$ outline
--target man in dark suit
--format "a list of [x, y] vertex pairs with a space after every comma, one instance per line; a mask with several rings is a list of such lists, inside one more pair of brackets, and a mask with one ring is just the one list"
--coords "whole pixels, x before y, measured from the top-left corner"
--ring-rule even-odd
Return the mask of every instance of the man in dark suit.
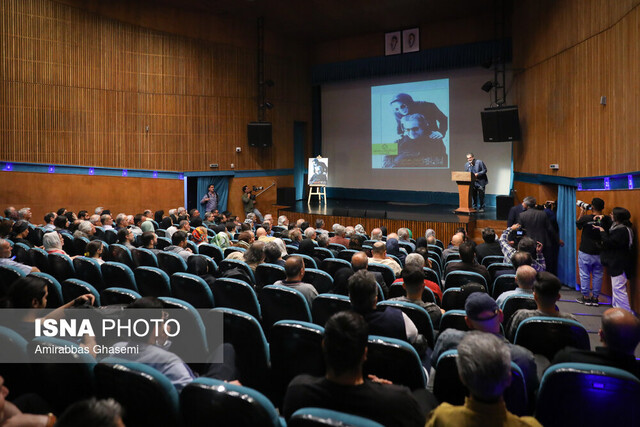
[[[526, 210], [519, 215], [518, 223], [525, 231], [527, 236], [543, 244], [542, 251], [546, 261], [558, 252], [553, 248], [557, 248], [559, 244], [559, 237], [557, 232], [553, 227], [548, 217], [544, 211], [536, 208], [536, 199], [532, 197], [525, 198], [526, 204]], [[551, 273], [556, 274], [552, 270]]]
[[474, 173], [475, 179], [473, 194], [473, 208], [477, 208], [479, 212], [484, 212], [485, 206], [484, 200], [485, 196], [485, 188], [488, 183], [486, 166], [483, 161], [475, 158], [473, 153], [466, 153], [467, 162], [465, 165], [465, 171]]
[[521, 213], [525, 210], [526, 202], [528, 198], [525, 198], [521, 204], [516, 205], [511, 208], [508, 214], [507, 225], [507, 227], [511, 227], [513, 224], [518, 223], [518, 218]]

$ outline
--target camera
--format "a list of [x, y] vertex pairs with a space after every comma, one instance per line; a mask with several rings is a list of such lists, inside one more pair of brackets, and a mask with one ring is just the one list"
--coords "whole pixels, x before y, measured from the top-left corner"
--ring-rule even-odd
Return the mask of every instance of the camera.
[[546, 201], [544, 205], [545, 208], [551, 210], [555, 210], [555, 207], [556, 203], [552, 201]]
[[253, 186], [253, 191], [259, 191], [264, 189], [264, 187], [260, 186]]
[[592, 208], [592, 206], [580, 200], [577, 200], [576, 205], [576, 206], [581, 208], [585, 210], [591, 210]]

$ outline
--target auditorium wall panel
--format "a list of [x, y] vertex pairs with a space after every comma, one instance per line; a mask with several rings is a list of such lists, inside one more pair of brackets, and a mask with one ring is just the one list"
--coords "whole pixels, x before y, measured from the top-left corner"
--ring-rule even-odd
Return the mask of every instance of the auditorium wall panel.
[[[522, 141], [514, 144], [514, 169], [521, 172], [577, 177], [595, 176], [638, 171], [640, 163], [640, 152], [635, 147], [635, 142], [640, 134], [640, 124], [636, 117], [640, 101], [637, 95], [640, 85], [637, 76], [640, 72], [640, 44], [636, 43], [640, 36], [640, 9], [638, 0], [626, 0], [615, 2], [571, 0], [561, 2], [529, 0], [514, 3], [513, 28], [519, 29], [513, 33], [513, 60], [515, 83], [511, 101], [519, 105], [522, 130]], [[559, 163], [560, 171], [550, 171], [549, 164]], [[606, 96], [606, 105], [601, 105], [601, 96]]]
[[[266, 188], [275, 182], [275, 185], [262, 193], [257, 199], [258, 203], [254, 206], [264, 215], [270, 213], [274, 216], [274, 220], [277, 220], [277, 208], [274, 206], [277, 202], [277, 188], [282, 187], [294, 187], [294, 182], [293, 175], [285, 175], [283, 176], [266, 176], [244, 177], [235, 177], [230, 180], [229, 185], [229, 193], [227, 209], [233, 214], [244, 218], [244, 213], [242, 201], [242, 188], [244, 185], [262, 187]], [[261, 191], [253, 193], [256, 194]]]
[[[266, 91], [275, 108], [266, 113], [266, 120], [273, 122], [273, 149], [248, 149], [245, 124], [257, 119], [257, 25], [144, 0], [103, 2], [72, 0], [7, 0], [2, 3], [3, 42], [0, 46], [0, 117], [1, 129], [0, 160], [75, 165], [182, 171], [209, 170], [209, 163], [218, 163], [220, 171], [293, 168], [293, 121], [298, 120], [310, 122], [311, 97], [307, 48], [300, 41], [283, 39], [271, 34], [265, 34], [265, 77], [275, 81], [275, 86]], [[244, 151], [238, 156], [234, 147], [241, 147]]]
[[33, 214], [32, 223], [41, 224], [46, 213], [63, 207], [77, 213], [80, 209], [92, 212], [99, 206], [110, 209], [114, 217], [119, 213], [136, 214], [148, 209], [155, 211], [162, 209], [167, 213], [169, 209], [176, 208], [184, 205], [184, 182], [178, 179], [163, 179], [110, 176], [97, 176], [66, 174], [50, 174], [23, 172], [10, 172], [2, 171], [0, 175], [0, 198], [3, 210], [9, 205], [17, 208], [30, 207]]

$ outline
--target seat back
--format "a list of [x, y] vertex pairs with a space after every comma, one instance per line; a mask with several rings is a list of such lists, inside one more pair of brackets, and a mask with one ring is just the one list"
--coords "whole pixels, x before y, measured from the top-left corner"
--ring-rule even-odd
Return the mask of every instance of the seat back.
[[259, 265], [258, 265], [255, 272], [256, 286], [258, 290], [262, 289], [265, 285], [271, 285], [280, 280], [286, 280], [286, 276], [285, 272], [284, 267], [278, 265], [272, 264], [264, 263]]
[[84, 256], [84, 255], [86, 251], [86, 247], [89, 243], [89, 239], [88, 239], [84, 237], [78, 237], [73, 239], [73, 249], [71, 253], [71, 254], [76, 255]]
[[328, 258], [334, 258], [334, 254], [333, 253], [330, 249], [321, 247], [314, 247], [313, 250], [313, 256], [320, 260], [321, 262]]
[[210, 323], [219, 321], [219, 314], [223, 315], [223, 326], [224, 342], [232, 344], [236, 354], [236, 366], [241, 375], [240, 382], [250, 387], [265, 391], [270, 388], [269, 379], [270, 359], [269, 348], [262, 327], [256, 318], [244, 312], [228, 308], [214, 308], [211, 315], [205, 315], [204, 320], [207, 327], [207, 334], [211, 333]]
[[255, 277], [253, 272], [246, 262], [239, 260], [230, 259], [226, 259], [221, 261], [219, 265], [219, 271], [223, 274], [227, 271], [235, 268], [239, 269], [248, 277], [250, 281], [248, 283], [253, 286], [255, 286]]
[[83, 257], [77, 257], [73, 259], [73, 263], [76, 273], [74, 277], [89, 283], [98, 290], [101, 290], [105, 288], [100, 264], [95, 259], [82, 256]]
[[34, 248], [29, 248], [29, 254], [31, 262], [30, 265], [37, 267], [40, 271], [45, 272], [49, 272], [48, 260], [48, 256], [47, 252], [40, 248]]
[[407, 342], [391, 338], [373, 335], [369, 335], [368, 344], [367, 359], [365, 362], [363, 370], [365, 377], [369, 374], [377, 375], [377, 377], [387, 379], [395, 384], [398, 384], [406, 386], [413, 390], [427, 387], [426, 376], [419, 357], [415, 349]]
[[466, 314], [464, 310], [448, 310], [442, 315], [439, 328], [440, 335], [445, 329], [451, 328], [464, 331], [468, 331], [469, 329], [466, 323], [465, 318]]
[[199, 246], [199, 254], [206, 255], [210, 257], [215, 261], [218, 266], [224, 258], [222, 249], [217, 246], [210, 244], [206, 243]]
[[464, 310], [467, 294], [463, 293], [460, 287], [447, 288], [443, 294], [442, 307], [445, 311], [452, 310]]
[[54, 309], [59, 307], [64, 304], [62, 290], [61, 286], [59, 281], [52, 276], [46, 273], [40, 272], [33, 272], [28, 275], [39, 277], [47, 282], [48, 291], [47, 304], [47, 309]]
[[171, 239], [166, 237], [158, 237], [157, 240], [156, 248], [160, 250], [165, 250], [163, 249], [171, 245]]
[[263, 288], [260, 294], [260, 303], [263, 316], [263, 323], [267, 337], [269, 335], [271, 326], [279, 320], [297, 320], [311, 322], [311, 313], [306, 299], [301, 292], [290, 287], [275, 285], [268, 285]]
[[15, 261], [21, 263], [31, 265], [31, 260], [29, 256], [29, 246], [23, 243], [19, 242], [13, 245], [12, 250], [13, 255], [15, 255]]
[[515, 312], [520, 309], [531, 309], [535, 310], [537, 306], [532, 294], [530, 295], [510, 295], [503, 303], [501, 308], [503, 312], [503, 320], [502, 324], [507, 326], [509, 321]]
[[64, 303], [67, 303], [82, 295], [91, 293], [95, 299], [94, 306], [98, 307], [101, 305], [101, 301], [99, 293], [97, 289], [87, 282], [79, 279], [71, 278], [64, 281], [61, 286]]
[[[91, 355], [83, 353], [78, 345], [70, 341], [51, 337], [37, 337], [28, 344], [28, 356], [35, 378], [37, 378], [38, 394], [44, 398], [58, 411], [62, 411], [73, 402], [91, 397], [95, 392], [95, 387], [93, 370], [96, 362]], [[66, 354], [58, 349], [66, 348], [72, 349]]]
[[144, 426], [181, 426], [178, 393], [168, 378], [157, 370], [141, 363], [124, 361], [113, 358], [107, 358], [95, 366], [95, 375], [99, 397], [112, 397], [123, 406], [124, 410], [123, 422], [127, 425]]
[[487, 268], [488, 271], [492, 279], [496, 279], [496, 272], [504, 270], [512, 270], [514, 275], [515, 274], [515, 270], [513, 269], [513, 265], [510, 263], [491, 263]]
[[290, 381], [299, 374], [307, 374], [315, 376], [325, 376], [325, 367], [322, 350], [322, 343], [324, 328], [313, 323], [289, 320], [275, 322], [272, 328], [270, 339], [271, 371], [273, 375], [275, 391], [274, 398], [276, 405], [280, 405]]
[[116, 244], [117, 240], [117, 231], [114, 229], [107, 229], [109, 230], [105, 230], [104, 239], [108, 245]]
[[339, 254], [336, 256], [340, 259], [347, 260], [345, 261], [351, 262], [351, 259], [354, 254], [358, 252], [357, 250], [351, 249], [345, 249], [337, 253]]
[[194, 360], [200, 361], [205, 360], [209, 352], [207, 338], [204, 323], [199, 311], [186, 301], [171, 297], [159, 297], [165, 307], [169, 309], [181, 309], [180, 313], [173, 310], [170, 314], [171, 317], [176, 317], [182, 327], [189, 331], [189, 334], [180, 334], [172, 338], [174, 352], [186, 362], [190, 363]]
[[30, 230], [28, 235], [27, 238], [34, 246], [42, 246], [43, 244], [43, 237], [45, 233], [45, 230], [41, 227], [32, 227], [30, 224]]
[[110, 287], [101, 291], [100, 296], [100, 300], [103, 306], [114, 305], [128, 305], [132, 303], [142, 296], [136, 291], [131, 290], [126, 288], [116, 287]]
[[190, 250], [194, 253], [192, 254], [198, 254], [199, 252], [198, 247], [196, 243], [190, 240], [187, 240], [187, 248], [192, 249]]
[[142, 266], [134, 269], [134, 275], [139, 293], [143, 296], [150, 296], [159, 297], [164, 296], [168, 297], [172, 296], [172, 293], [169, 276], [162, 270], [158, 268], [146, 266]]
[[74, 238], [71, 234], [65, 233], [59, 233], [62, 237], [63, 245], [63, 250], [69, 254], [74, 254], [75, 250], [74, 243]]
[[397, 301], [382, 301], [377, 304], [383, 306], [390, 306], [398, 308], [403, 311], [403, 313], [407, 315], [415, 325], [418, 331], [418, 333], [423, 335], [432, 349], [435, 343], [435, 333], [431, 318], [426, 310], [420, 306], [409, 302]]
[[313, 269], [317, 269], [318, 267], [315, 260], [310, 256], [309, 255], [301, 254], [297, 254], [296, 252], [295, 256], [302, 258], [305, 266], [305, 269], [309, 269], [309, 268]]
[[486, 255], [482, 260], [482, 265], [488, 268], [490, 264], [499, 263], [503, 263], [504, 261], [504, 256], [502, 255]]
[[286, 247], [287, 253], [290, 255], [297, 253], [298, 249], [298, 247], [294, 245], [290, 244], [287, 244]]
[[497, 299], [499, 295], [504, 292], [516, 289], [517, 286], [515, 282], [515, 274], [505, 274], [496, 278], [493, 282], [491, 288], [491, 294], [494, 299]]
[[425, 276], [425, 279], [434, 282], [439, 286], [443, 285], [441, 283], [439, 274], [434, 269], [427, 267], [423, 267], [423, 271]]
[[46, 271], [56, 278], [60, 282], [75, 276], [75, 270], [71, 258], [66, 255], [57, 253], [52, 253], [47, 256], [49, 268]]
[[261, 319], [262, 316], [260, 306], [254, 289], [248, 284], [241, 280], [229, 278], [218, 278], [213, 285], [212, 290], [214, 299], [217, 307], [225, 307], [235, 309], [249, 314], [253, 316], [257, 319]]
[[324, 327], [327, 321], [333, 314], [351, 309], [351, 305], [349, 297], [343, 295], [324, 293], [325, 294], [320, 294], [313, 300], [312, 307], [312, 315], [313, 323], [320, 326]]
[[137, 287], [134, 274], [130, 267], [126, 264], [109, 261], [102, 264], [101, 268], [104, 284], [104, 288], [115, 287], [119, 287], [129, 289], [137, 292]]
[[150, 250], [145, 248], [136, 248], [131, 251], [132, 253], [133, 260], [135, 267], [145, 266], [154, 267], [159, 267], [156, 255]]
[[587, 331], [582, 324], [574, 320], [552, 317], [536, 317], [538, 316], [525, 319], [518, 325], [513, 342], [526, 348], [536, 354], [543, 354], [548, 360], [552, 360], [554, 355], [560, 350], [567, 346], [585, 350], [590, 350], [590, 343]]
[[374, 263], [368, 263], [367, 270], [381, 273], [386, 284], [389, 288], [395, 280], [395, 275], [392, 269], [388, 266], [382, 264]]
[[201, 277], [188, 273], [174, 273], [171, 277], [171, 288], [173, 297], [180, 299], [189, 303], [196, 308], [214, 308], [214, 299], [211, 290], [205, 281]]
[[536, 408], [536, 417], [544, 426], [591, 425], [631, 426], [640, 425], [640, 380], [626, 371], [608, 366], [574, 363], [562, 363], [550, 366], [543, 376], [540, 384]]
[[198, 378], [184, 388], [180, 396], [180, 403], [185, 426], [206, 426], [215, 423], [215, 425], [244, 427], [262, 426], [269, 427], [279, 427], [284, 425], [272, 403], [262, 394], [258, 391], [248, 387], [240, 386], [209, 378]]
[[214, 260], [210, 257], [206, 255], [202, 254], [194, 254], [187, 259], [187, 272], [198, 276], [202, 276], [207, 274], [216, 275], [218, 274], [218, 267]]
[[28, 342], [19, 334], [13, 330], [4, 326], [0, 326], [0, 347], [2, 350], [0, 353], [0, 374], [4, 379], [5, 384], [11, 385], [11, 396], [14, 398], [28, 392], [35, 392], [34, 388], [36, 383], [33, 379], [31, 367], [29, 364], [24, 362], [28, 360], [27, 348]]
[[318, 294], [330, 292], [333, 288], [333, 277], [328, 273], [322, 270], [316, 269], [309, 269], [305, 268], [305, 273], [303, 277], [302, 281], [306, 283], [312, 284], [318, 293]]
[[[464, 386], [459, 377], [456, 361], [458, 356], [458, 350], [454, 349], [443, 352], [436, 363], [436, 371], [434, 379], [434, 386], [433, 391], [436, 398], [441, 402], [446, 402], [453, 405], [464, 405], [465, 397], [469, 395], [468, 389]], [[528, 402], [528, 397], [523, 374], [520, 368], [512, 361], [511, 366], [512, 378], [510, 386], [505, 390], [503, 394], [506, 406], [509, 411], [519, 416], [527, 414]]]
[[231, 253], [236, 252], [240, 252], [244, 254], [246, 251], [246, 249], [241, 247], [234, 247], [233, 246], [225, 248], [223, 253], [225, 260]]
[[301, 408], [292, 414], [287, 425], [290, 427], [322, 427], [339, 426], [362, 427], [382, 427], [382, 425], [372, 420], [355, 415], [337, 411], [320, 408]]
[[488, 290], [486, 279], [480, 274], [475, 272], [463, 271], [452, 271], [445, 277], [445, 281], [444, 288], [445, 290], [451, 287], [460, 287], [468, 283], [478, 283], [484, 286], [486, 292], [487, 288]]
[[26, 276], [24, 272], [18, 268], [14, 266], [6, 265], [0, 265], [0, 296], [3, 296], [7, 294], [12, 284], [19, 279]]
[[125, 264], [131, 268], [135, 268], [131, 252], [127, 247], [121, 244], [116, 243], [109, 245], [110, 260], [112, 261], [119, 262]]
[[335, 279], [335, 275], [337, 271], [341, 269], [346, 267], [348, 268], [352, 268], [351, 263], [341, 259], [337, 258], [326, 258], [321, 262], [320, 269], [326, 272], [331, 275], [333, 279]]
[[174, 273], [179, 272], [183, 272], [183, 273], [187, 271], [187, 265], [185, 260], [179, 255], [175, 253], [167, 251], [157, 253], [157, 259], [159, 267], [164, 271], [170, 276]]

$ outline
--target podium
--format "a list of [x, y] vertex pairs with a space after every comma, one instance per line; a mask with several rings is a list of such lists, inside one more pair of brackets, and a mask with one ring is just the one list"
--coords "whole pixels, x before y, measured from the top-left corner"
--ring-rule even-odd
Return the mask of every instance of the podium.
[[475, 176], [473, 173], [464, 171], [452, 171], [451, 179], [457, 183], [459, 195], [459, 207], [453, 212], [458, 213], [469, 214], [477, 212], [476, 209], [472, 209], [472, 191], [475, 181]]

